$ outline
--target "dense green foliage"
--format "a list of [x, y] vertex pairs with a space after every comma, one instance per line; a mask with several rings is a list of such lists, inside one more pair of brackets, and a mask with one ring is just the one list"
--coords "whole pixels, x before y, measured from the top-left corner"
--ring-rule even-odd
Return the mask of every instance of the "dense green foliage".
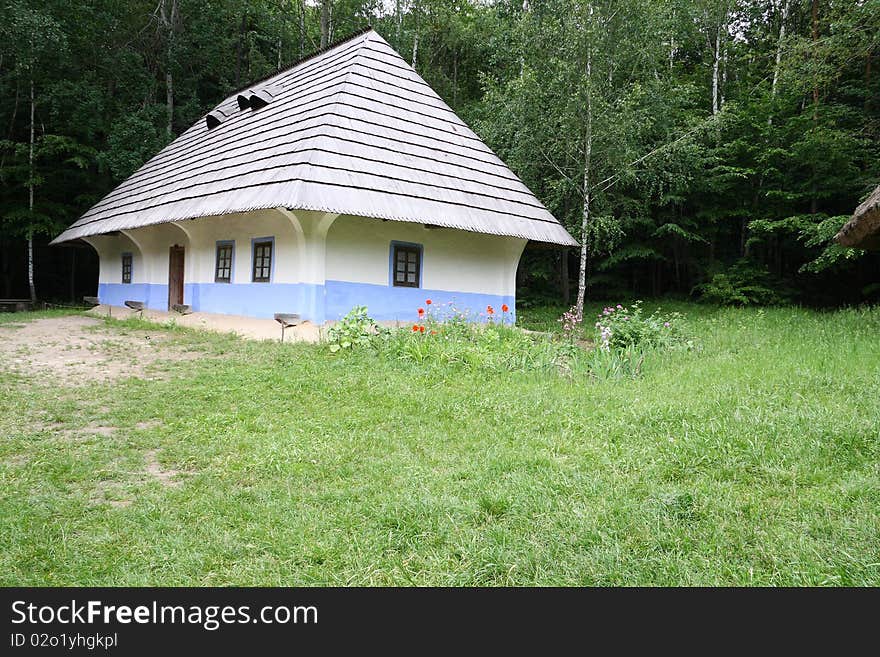
[[[65, 386], [46, 376], [13, 374], [0, 360], [0, 584], [7, 585], [429, 585], [880, 585], [880, 442], [880, 309], [814, 311], [663, 304], [686, 315], [700, 350], [667, 350], [645, 359], [640, 377], [560, 378], [557, 373], [434, 365], [360, 349], [330, 353], [326, 345], [261, 343], [128, 321], [108, 324], [114, 334], [148, 332], [169, 354], [140, 377]], [[521, 318], [533, 329], [560, 331], [558, 308], [536, 310]], [[0, 315], [0, 333], [16, 331]], [[603, 308], [591, 303], [586, 316], [595, 317]], [[167, 480], [145, 471], [148, 460]], [[29, 316], [5, 316], [19, 325]]]
[[[877, 298], [880, 258], [831, 245], [830, 238], [863, 196], [880, 180], [880, 75], [877, 64], [880, 0], [524, 0], [400, 0], [394, 4], [368, 0], [137, 0], [131, 1], [3, 0], [0, 47], [0, 296], [20, 287], [24, 273], [18, 259], [25, 235], [53, 236], [230, 91], [287, 64], [322, 44], [322, 13], [330, 41], [371, 24], [408, 59], [455, 110], [459, 112], [576, 235], [587, 240], [589, 295], [702, 293], [738, 304], [790, 298], [814, 304]], [[533, 297], [561, 298], [560, 274], [575, 280], [577, 253], [562, 263], [558, 251], [527, 251], [521, 270], [521, 288]], [[754, 272], [771, 294], [735, 288], [743, 270]], [[586, 225], [582, 224], [586, 193], [591, 201]]]

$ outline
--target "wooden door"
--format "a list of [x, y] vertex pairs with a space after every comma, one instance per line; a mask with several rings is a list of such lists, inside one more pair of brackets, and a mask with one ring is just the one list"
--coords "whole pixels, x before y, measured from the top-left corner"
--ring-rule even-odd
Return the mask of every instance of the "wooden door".
[[184, 247], [176, 245], [170, 247], [169, 256], [169, 272], [168, 295], [168, 309], [171, 310], [174, 304], [184, 304]]

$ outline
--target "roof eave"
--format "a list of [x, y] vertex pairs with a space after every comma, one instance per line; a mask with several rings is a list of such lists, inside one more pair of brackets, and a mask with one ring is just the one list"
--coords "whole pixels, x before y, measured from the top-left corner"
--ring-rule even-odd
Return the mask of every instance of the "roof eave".
[[[243, 214], [260, 210], [277, 209], [331, 212], [372, 219], [418, 224], [426, 223], [413, 217], [383, 216], [376, 214], [353, 214], [349, 212], [337, 211], [331, 208], [308, 207], [302, 206], [286, 207], [274, 205], [267, 206], [227, 211], [220, 214], [214, 213], [172, 218], [142, 224], [138, 226], [121, 230], [135, 230], [146, 227], [181, 221], [215, 218], [236, 214]], [[570, 247], [579, 246], [578, 242], [559, 224], [560, 231], [569, 239], [562, 238], [554, 240], [502, 231], [494, 232], [483, 231], [449, 224], [435, 223], [440, 227], [450, 230], [459, 230], [472, 233], [524, 239], [537, 244], [544, 244], [556, 247]], [[93, 232], [76, 231], [76, 227], [71, 227], [50, 242], [50, 246], [79, 240], [88, 237], [120, 232], [120, 229], [100, 230]], [[77, 232], [74, 236], [69, 236], [73, 232]]]

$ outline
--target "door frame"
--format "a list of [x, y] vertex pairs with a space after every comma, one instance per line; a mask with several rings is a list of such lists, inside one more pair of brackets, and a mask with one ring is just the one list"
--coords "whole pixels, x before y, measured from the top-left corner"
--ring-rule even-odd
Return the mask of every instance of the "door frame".
[[[174, 304], [184, 304], [185, 260], [185, 247], [177, 244], [169, 247], [168, 295], [168, 310], [171, 311]], [[179, 278], [179, 282], [175, 285], [175, 278]], [[175, 276], [175, 265], [177, 268], [177, 276]], [[178, 299], [177, 292], [179, 292], [179, 301]]]

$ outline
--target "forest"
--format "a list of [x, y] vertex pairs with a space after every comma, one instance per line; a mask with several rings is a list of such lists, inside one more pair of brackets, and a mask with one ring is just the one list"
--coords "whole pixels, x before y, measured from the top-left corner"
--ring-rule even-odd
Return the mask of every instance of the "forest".
[[583, 245], [567, 252], [530, 244], [519, 267], [519, 296], [523, 306], [572, 302], [580, 288], [591, 299], [671, 296], [725, 304], [800, 304], [824, 307], [880, 300], [880, 255], [834, 245], [832, 237], [880, 180], [880, 0], [83, 0], [2, 0], [0, 56], [0, 296], [70, 300], [95, 291], [98, 258], [87, 248], [47, 247], [53, 237], [228, 94], [364, 27], [372, 25], [500, 156]]

